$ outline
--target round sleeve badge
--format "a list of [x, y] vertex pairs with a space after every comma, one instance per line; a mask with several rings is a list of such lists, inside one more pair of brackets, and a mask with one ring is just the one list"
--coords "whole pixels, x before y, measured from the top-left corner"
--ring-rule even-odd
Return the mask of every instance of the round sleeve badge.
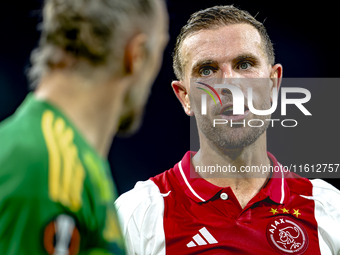
[[267, 239], [270, 244], [274, 249], [282, 254], [289, 254], [300, 255], [304, 253], [308, 247], [309, 241], [307, 233], [304, 227], [299, 222], [294, 219], [290, 217], [284, 216], [277, 216], [269, 222], [266, 231]]
[[51, 221], [46, 227], [44, 231], [44, 246], [48, 254], [52, 255], [57, 254], [65, 254], [74, 255], [78, 254], [79, 250], [80, 242], [80, 234], [76, 226], [74, 219], [68, 215], [62, 214], [57, 217], [56, 219]]

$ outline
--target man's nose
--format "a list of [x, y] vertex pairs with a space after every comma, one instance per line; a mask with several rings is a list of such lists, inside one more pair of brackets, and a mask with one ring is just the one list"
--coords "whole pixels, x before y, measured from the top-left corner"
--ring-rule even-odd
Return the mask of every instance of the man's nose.
[[[227, 65], [223, 65], [221, 69], [222, 73], [222, 77], [224, 82], [222, 83], [234, 84], [234, 79], [236, 79], [238, 78], [238, 74], [235, 71], [230, 64], [225, 64]], [[232, 95], [232, 92], [227, 88], [221, 88], [220, 90], [219, 88], [219, 93], [224, 96]]]
[[234, 69], [231, 64], [226, 64], [221, 67], [222, 74], [222, 78], [236, 78], [238, 77], [238, 73]]

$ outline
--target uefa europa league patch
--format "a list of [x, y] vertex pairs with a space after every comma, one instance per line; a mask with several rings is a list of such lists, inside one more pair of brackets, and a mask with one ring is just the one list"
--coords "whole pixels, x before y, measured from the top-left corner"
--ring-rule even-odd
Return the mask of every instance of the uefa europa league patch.
[[290, 217], [284, 216], [277, 216], [270, 221], [267, 227], [266, 231], [267, 239], [271, 246], [277, 251], [282, 254], [289, 254], [300, 255], [304, 253], [308, 247], [309, 241], [307, 233], [304, 227], [296, 220]]
[[76, 226], [75, 222], [73, 218], [65, 214], [61, 214], [53, 220], [45, 227], [44, 234], [44, 246], [46, 250], [49, 255], [60, 254], [76, 255], [79, 251], [80, 241], [80, 234]]

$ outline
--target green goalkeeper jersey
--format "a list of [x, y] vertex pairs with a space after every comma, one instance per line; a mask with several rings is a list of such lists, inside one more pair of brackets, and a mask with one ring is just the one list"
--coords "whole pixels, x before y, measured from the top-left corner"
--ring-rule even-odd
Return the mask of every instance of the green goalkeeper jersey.
[[97, 153], [85, 140], [73, 125], [57, 108], [46, 102], [35, 99], [34, 94], [29, 94], [25, 100], [15, 113], [0, 124], [0, 255], [48, 254], [63, 255], [86, 254], [92, 255], [117, 254], [125, 254], [123, 241], [118, 222], [114, 204], [116, 193], [107, 160], [103, 160]]

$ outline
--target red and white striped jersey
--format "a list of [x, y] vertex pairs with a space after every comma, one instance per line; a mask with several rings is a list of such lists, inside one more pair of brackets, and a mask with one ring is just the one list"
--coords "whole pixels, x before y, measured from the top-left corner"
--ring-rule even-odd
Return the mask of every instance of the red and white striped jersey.
[[[299, 254], [340, 254], [340, 192], [325, 181], [318, 179], [312, 181], [299, 177], [293, 173], [281, 171], [271, 178], [262, 190], [242, 209], [230, 187], [222, 188], [214, 185], [201, 178], [191, 178], [190, 173], [194, 171], [193, 167], [190, 163], [193, 152], [187, 152], [181, 161], [171, 169], [144, 182], [138, 182], [132, 190], [120, 196], [116, 202], [116, 206], [118, 211], [129, 254], [159, 255], [164, 254]], [[280, 166], [274, 156], [267, 153], [274, 166]]]

